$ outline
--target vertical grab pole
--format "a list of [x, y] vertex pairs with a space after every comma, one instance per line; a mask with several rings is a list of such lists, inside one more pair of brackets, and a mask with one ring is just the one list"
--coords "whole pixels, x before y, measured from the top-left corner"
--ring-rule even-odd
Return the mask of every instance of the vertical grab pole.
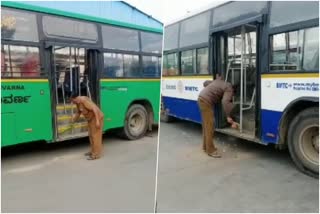
[[[69, 65], [70, 79], [70, 83], [71, 93], [73, 93], [73, 80], [72, 65], [72, 49], [73, 48], [69, 47]], [[74, 114], [73, 109], [73, 105], [70, 105], [71, 109], [72, 115]], [[71, 132], [73, 135], [74, 131], [72, 124], [71, 123], [72, 128], [71, 126]], [[76, 55], [76, 47], [74, 50], [74, 54]]]
[[244, 63], [244, 52], [245, 44], [244, 46], [245, 40], [245, 29], [243, 25], [241, 28], [241, 63], [240, 80], [240, 133], [242, 133], [243, 125], [243, 86], [244, 88], [243, 81]]

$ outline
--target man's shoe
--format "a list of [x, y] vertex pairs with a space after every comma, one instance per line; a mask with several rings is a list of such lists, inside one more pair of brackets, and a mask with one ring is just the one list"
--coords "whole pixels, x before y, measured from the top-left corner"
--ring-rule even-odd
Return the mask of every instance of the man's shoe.
[[87, 152], [83, 155], [87, 156], [91, 156], [91, 152]]
[[217, 152], [219, 151], [214, 151], [214, 152], [207, 154], [210, 156], [214, 158], [221, 158], [221, 155]]
[[95, 160], [100, 158], [95, 156], [94, 156], [90, 156], [86, 159], [89, 160]]

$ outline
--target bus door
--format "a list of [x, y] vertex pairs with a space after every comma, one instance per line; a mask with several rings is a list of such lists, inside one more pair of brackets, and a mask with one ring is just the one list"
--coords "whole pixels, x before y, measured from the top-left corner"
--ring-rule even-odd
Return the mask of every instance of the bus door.
[[230, 124], [227, 124], [225, 115], [221, 105], [217, 109], [216, 113], [218, 113], [217, 127], [219, 131], [251, 140], [256, 139], [256, 109], [257, 67], [257, 40], [258, 42], [257, 33], [258, 26], [254, 24], [246, 24], [237, 27], [213, 34], [214, 47], [213, 48], [213, 60], [215, 68], [213, 70], [223, 76], [225, 81], [229, 82], [234, 86], [235, 94], [232, 101], [234, 105], [233, 114], [234, 120], [239, 123], [239, 130], [230, 129]]
[[98, 83], [97, 78], [98, 58], [97, 51], [88, 49], [81, 47], [76, 47], [60, 45], [52, 45], [50, 48], [51, 57], [50, 58], [50, 64], [52, 69], [51, 76], [53, 98], [53, 111], [54, 119], [53, 124], [55, 128], [55, 137], [56, 141], [74, 138], [84, 136], [86, 136], [88, 128], [86, 120], [81, 116], [79, 120], [72, 124], [71, 121], [72, 115], [76, 113], [76, 106], [70, 102], [70, 97], [74, 92], [80, 96], [89, 96], [93, 101], [97, 101], [97, 85]]

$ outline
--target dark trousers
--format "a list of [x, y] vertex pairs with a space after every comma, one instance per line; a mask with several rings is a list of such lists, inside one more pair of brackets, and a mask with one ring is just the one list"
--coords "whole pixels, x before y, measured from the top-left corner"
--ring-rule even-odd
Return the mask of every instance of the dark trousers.
[[202, 121], [203, 145], [203, 150], [208, 154], [210, 154], [217, 150], [213, 143], [214, 129], [214, 119], [213, 106], [209, 104], [204, 100], [200, 97], [199, 96], [198, 103], [201, 113]]

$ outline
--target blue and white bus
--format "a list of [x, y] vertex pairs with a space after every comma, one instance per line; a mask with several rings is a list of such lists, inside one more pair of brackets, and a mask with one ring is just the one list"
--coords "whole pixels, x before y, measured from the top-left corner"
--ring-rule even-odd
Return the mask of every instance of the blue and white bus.
[[226, 81], [230, 82], [239, 89], [233, 98], [235, 119], [240, 125], [239, 130], [231, 129], [226, 122], [225, 116], [220, 105], [215, 106], [215, 129], [220, 132], [262, 144], [274, 144], [278, 148], [284, 148], [288, 147], [293, 160], [299, 169], [308, 174], [318, 176], [319, 172], [319, 2], [264, 2], [230, 2], [214, 7], [209, 7], [202, 11], [166, 25], [164, 36], [163, 74], [162, 81], [162, 118], [166, 121], [172, 118], [176, 118], [201, 123], [201, 118], [197, 103], [198, 94], [203, 88], [203, 82], [215, 78], [216, 74], [222, 75]]

